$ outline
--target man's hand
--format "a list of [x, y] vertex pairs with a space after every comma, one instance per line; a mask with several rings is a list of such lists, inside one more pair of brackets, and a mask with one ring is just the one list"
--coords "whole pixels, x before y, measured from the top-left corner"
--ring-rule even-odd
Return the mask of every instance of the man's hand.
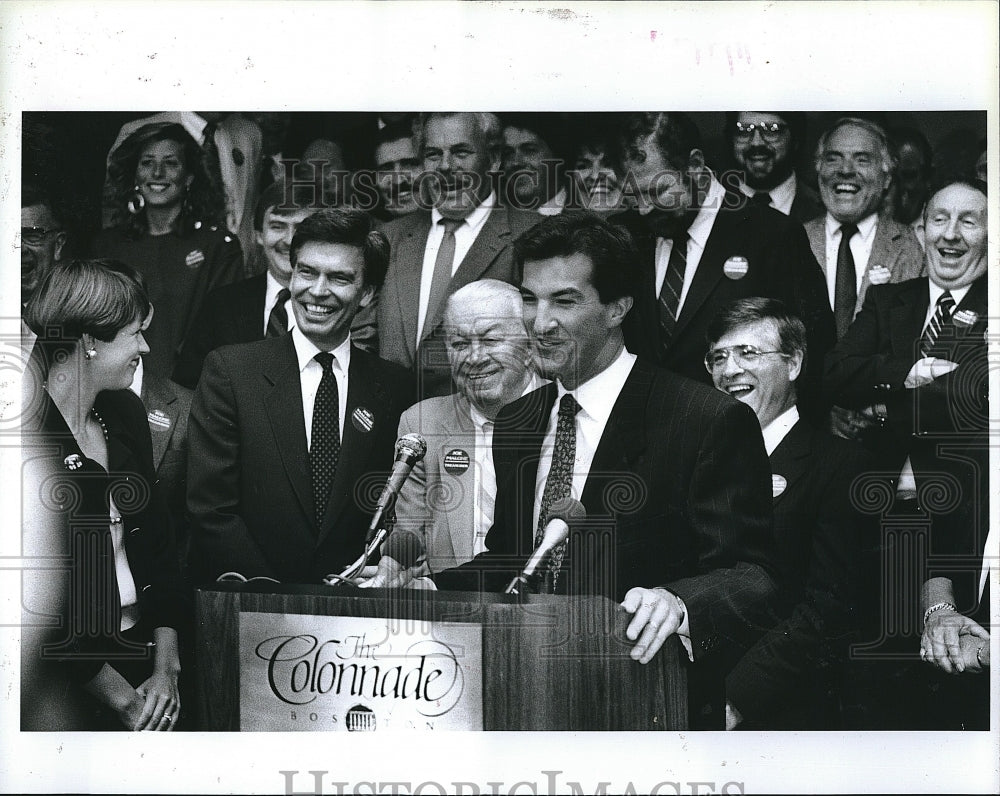
[[988, 633], [986, 640], [972, 633], [966, 627], [960, 632], [959, 643], [965, 671], [975, 673], [983, 672], [990, 667], [990, 647]]
[[937, 378], [947, 374], [959, 367], [958, 363], [944, 359], [932, 357], [924, 357], [914, 364], [904, 380], [904, 387], [908, 389], [914, 389], [930, 383]]
[[735, 730], [743, 721], [743, 716], [735, 706], [727, 700], [725, 708], [725, 730], [730, 731]]
[[648, 589], [640, 587], [634, 587], [628, 591], [621, 606], [634, 615], [626, 631], [627, 638], [631, 641], [639, 639], [631, 651], [631, 658], [643, 664], [648, 663], [670, 635], [675, 634], [682, 624], [685, 617], [685, 612], [680, 598], [663, 588]]
[[876, 427], [878, 423], [874, 411], [858, 411], [837, 406], [833, 406], [830, 413], [829, 428], [831, 433], [842, 438], [852, 440], [859, 440], [864, 432]]
[[[403, 588], [424, 589], [428, 588], [423, 582], [423, 576], [427, 575], [428, 571], [424, 560], [420, 560], [414, 566], [407, 569], [400, 566], [399, 562], [388, 556], [384, 556], [380, 559], [377, 569], [368, 580], [357, 581], [359, 588]], [[362, 572], [362, 578], [370, 569], [366, 567], [366, 572]]]

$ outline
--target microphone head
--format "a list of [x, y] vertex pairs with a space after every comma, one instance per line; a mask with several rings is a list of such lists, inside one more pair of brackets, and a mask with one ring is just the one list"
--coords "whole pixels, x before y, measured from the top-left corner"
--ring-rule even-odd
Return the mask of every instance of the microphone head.
[[400, 564], [401, 568], [408, 569], [416, 565], [426, 554], [425, 546], [420, 536], [411, 530], [395, 530], [388, 538], [382, 546], [381, 551], [382, 556], [391, 558]]
[[395, 445], [395, 453], [397, 460], [404, 458], [410, 463], [415, 463], [423, 459], [426, 453], [427, 447], [426, 441], [421, 435], [414, 433], [409, 433], [399, 438]]
[[557, 499], [551, 506], [547, 514], [547, 522], [551, 522], [554, 519], [561, 519], [569, 525], [586, 519], [587, 513], [585, 508], [580, 501], [568, 496]]

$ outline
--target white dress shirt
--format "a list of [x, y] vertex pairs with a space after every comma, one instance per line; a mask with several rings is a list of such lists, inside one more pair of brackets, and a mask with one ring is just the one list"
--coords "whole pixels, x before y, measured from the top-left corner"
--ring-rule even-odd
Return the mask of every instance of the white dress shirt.
[[[783, 182], [771, 189], [764, 191], [770, 195], [771, 199], [769, 206], [786, 215], [790, 215], [792, 205], [795, 199], [797, 187], [796, 176], [793, 171]], [[752, 197], [758, 192], [742, 181], [739, 185], [739, 190], [748, 197]]]
[[552, 216], [561, 214], [563, 212], [567, 198], [567, 192], [565, 188], [561, 188], [558, 193], [542, 205], [538, 207], [537, 212], [543, 216]]
[[[443, 218], [437, 208], [432, 208], [431, 213], [431, 228], [429, 232], [422, 265], [417, 330], [417, 343], [423, 338], [423, 327], [429, 301], [436, 258], [445, 234], [444, 225], [438, 222]], [[491, 193], [483, 203], [473, 211], [455, 231], [455, 254], [452, 265], [453, 276], [477, 238], [496, 201], [495, 193]]]
[[[725, 190], [712, 174], [709, 190], [705, 200], [688, 230], [687, 254], [684, 280], [677, 310], [679, 316], [692, 283], [699, 263], [716, 218], [724, 202]], [[657, 238], [655, 261], [656, 295], [659, 295], [664, 282], [672, 246], [672, 241], [664, 238]]]
[[[877, 227], [878, 215], [873, 213], [857, 223], [858, 233], [851, 238], [850, 247], [855, 266], [855, 293], [860, 292], [862, 281], [868, 265]], [[826, 217], [825, 229], [826, 235], [826, 267], [825, 272], [830, 306], [834, 308], [838, 253], [842, 235], [840, 231], [841, 223], [828, 213]]]
[[769, 423], [762, 431], [766, 453], [769, 457], [780, 444], [794, 426], [800, 420], [797, 406], [793, 404], [790, 408]]
[[[277, 302], [278, 293], [284, 288], [274, 277], [269, 271], [266, 274], [266, 285], [262, 325], [265, 334], [266, 336], [270, 314]], [[291, 297], [285, 303], [287, 319], [287, 328], [290, 330], [295, 325], [294, 316], [291, 305]]]
[[[295, 348], [300, 377], [301, 393], [307, 445], [307, 450], [311, 445], [311, 426], [316, 395], [322, 375], [322, 367], [313, 357], [322, 351], [295, 326], [290, 334]], [[338, 408], [340, 436], [342, 441], [346, 412], [348, 384], [348, 376], [351, 354], [351, 340], [349, 335], [344, 342], [331, 352], [334, 356], [332, 371], [337, 381], [339, 404]]]

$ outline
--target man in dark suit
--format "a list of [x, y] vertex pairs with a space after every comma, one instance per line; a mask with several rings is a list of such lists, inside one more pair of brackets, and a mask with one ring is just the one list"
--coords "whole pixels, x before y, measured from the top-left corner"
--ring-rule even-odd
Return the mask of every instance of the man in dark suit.
[[[749, 409], [707, 387], [651, 365], [626, 350], [620, 325], [632, 306], [637, 266], [627, 233], [589, 212], [549, 217], [515, 242], [515, 257], [523, 268], [522, 291], [525, 325], [534, 342], [542, 374], [556, 380], [505, 407], [497, 418], [493, 447], [497, 479], [496, 520], [486, 539], [487, 552], [463, 566], [434, 575], [438, 587], [502, 590], [536, 545], [553, 501], [565, 495], [580, 499], [588, 513], [587, 522], [548, 562], [545, 583], [557, 593], [603, 594], [620, 601], [634, 616], [627, 630], [634, 659], [647, 663], [670, 636], [678, 635], [695, 664], [694, 679], [726, 664], [746, 640], [747, 628], [760, 622], [773, 590], [769, 478], [759, 426]], [[692, 697], [700, 703], [706, 692], [692, 684]], [[721, 702], [711, 720], [721, 724]], [[722, 694], [717, 680], [713, 693]]]
[[362, 211], [325, 209], [310, 216], [299, 225], [291, 245], [292, 276], [289, 286], [295, 325], [290, 334], [244, 345], [223, 347], [208, 355], [191, 410], [188, 503], [193, 525], [192, 568], [205, 581], [232, 570], [246, 577], [266, 576], [285, 582], [318, 583], [326, 574], [340, 571], [361, 552], [372, 506], [365, 505], [365, 479], [383, 480], [392, 462], [396, 427], [413, 390], [405, 371], [352, 345], [349, 330], [358, 311], [369, 304], [384, 277], [389, 252], [385, 237], [373, 229], [371, 218]]
[[753, 200], [774, 208], [800, 222], [805, 222], [823, 213], [824, 209], [816, 190], [796, 174], [795, 165], [805, 140], [806, 129], [805, 114], [800, 112], [741, 111], [726, 113], [725, 130], [735, 163], [741, 174], [737, 186], [740, 191]]
[[[943, 589], [930, 588], [940, 596], [936, 600], [924, 595], [925, 648], [945, 672], [947, 659], [959, 660], [960, 630], [971, 622], [960, 614], [975, 612], [978, 593], [970, 584], [978, 575], [988, 529], [989, 435], [987, 320], [987, 201], [984, 183], [955, 181], [932, 193], [925, 211], [925, 246], [929, 276], [899, 283], [871, 286], [858, 316], [829, 356], [824, 381], [838, 405], [856, 409], [875, 419], [880, 433], [869, 440], [877, 445], [885, 468], [898, 475], [895, 485], [896, 511], [915, 517], [914, 524], [929, 530], [929, 558], [916, 582], [934, 578], [936, 572], [960, 570], [962, 558], [971, 563], [953, 594], [966, 596], [958, 601], [940, 598]], [[918, 594], [911, 592], [899, 596], [903, 606], [918, 605]], [[906, 617], [912, 625], [920, 617]]]
[[298, 224], [311, 213], [325, 206], [333, 206], [333, 196], [323, 192], [321, 184], [300, 174], [301, 180], [294, 180], [287, 186], [282, 182], [272, 183], [262, 194], [254, 215], [255, 242], [262, 250], [267, 267], [266, 272], [216, 289], [206, 297], [203, 308], [186, 339], [172, 374], [172, 381], [191, 389], [196, 386], [207, 354], [223, 345], [250, 342], [286, 333], [294, 321], [288, 289], [292, 271], [289, 255], [292, 239]]
[[416, 372], [420, 398], [450, 394], [453, 389], [441, 326], [446, 297], [469, 282], [486, 277], [514, 283], [515, 275], [511, 252], [512, 240], [539, 220], [536, 213], [500, 206], [491, 176], [499, 170], [502, 141], [500, 122], [492, 113], [434, 113], [421, 116], [416, 127], [417, 150], [426, 171], [417, 177], [423, 201], [432, 208], [389, 222], [383, 229], [391, 245], [389, 271], [378, 305], [379, 354]]
[[857, 637], [861, 559], [864, 546], [874, 537], [873, 516], [861, 514], [852, 498], [852, 484], [871, 465], [863, 447], [815, 429], [800, 417], [796, 406], [796, 385], [807, 352], [804, 325], [777, 300], [755, 297], [736, 301], [721, 310], [709, 328], [710, 345], [705, 361], [716, 388], [749, 405], [758, 416], [771, 466], [775, 540], [778, 547], [779, 601], [776, 625], [761, 637], [726, 677], [727, 728], [790, 730], [836, 729], [840, 724], [838, 698], [848, 659], [848, 644]]
[[[622, 139], [626, 171], [622, 192], [633, 194], [639, 208], [613, 217], [634, 235], [643, 279], [626, 330], [626, 343], [632, 351], [684, 376], [709, 383], [703, 362], [706, 328], [720, 307], [733, 300], [755, 295], [781, 299], [805, 322], [810, 350], [817, 364], [833, 342], [833, 325], [822, 277], [801, 225], [774, 209], [752, 203], [741, 193], [725, 189], [705, 164], [698, 129], [689, 118], [679, 113], [631, 114]], [[819, 403], [815, 388], [799, 396], [811, 406]], [[803, 387], [816, 386], [807, 368]]]

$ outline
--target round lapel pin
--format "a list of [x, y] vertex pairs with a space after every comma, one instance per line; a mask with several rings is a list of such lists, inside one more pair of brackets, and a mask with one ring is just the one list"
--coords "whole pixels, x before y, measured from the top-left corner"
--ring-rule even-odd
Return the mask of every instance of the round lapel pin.
[[782, 494], [785, 490], [787, 486], [787, 481], [783, 476], [776, 474], [772, 474], [772, 497], [776, 497]]
[[359, 432], [366, 433], [370, 432], [373, 428], [375, 423], [375, 416], [371, 411], [364, 407], [358, 407], [352, 412], [351, 419], [353, 425]]
[[469, 468], [471, 461], [469, 454], [465, 451], [461, 449], [454, 449], [447, 452], [444, 458], [443, 463], [444, 468], [450, 475], [460, 475], [466, 472]]
[[747, 258], [740, 256], [734, 256], [729, 258], [724, 262], [723, 269], [724, 274], [730, 279], [735, 280], [741, 279], [748, 273], [749, 265]]

